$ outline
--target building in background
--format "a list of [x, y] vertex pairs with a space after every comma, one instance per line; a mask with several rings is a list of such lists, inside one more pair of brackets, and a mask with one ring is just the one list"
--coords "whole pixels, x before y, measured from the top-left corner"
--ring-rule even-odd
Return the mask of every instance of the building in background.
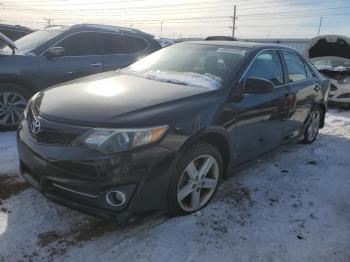
[[311, 39], [303, 38], [272, 38], [268, 39], [262, 38], [255, 38], [251, 39], [239, 39], [239, 41], [251, 42], [266, 43], [281, 45], [290, 47], [295, 49], [301, 53], [304, 54], [305, 50], [309, 44], [310, 40]]

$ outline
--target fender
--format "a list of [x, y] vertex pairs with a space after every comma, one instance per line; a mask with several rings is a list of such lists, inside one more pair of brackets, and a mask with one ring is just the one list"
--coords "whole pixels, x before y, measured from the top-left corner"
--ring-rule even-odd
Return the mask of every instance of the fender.
[[22, 87], [27, 89], [32, 95], [37, 92], [37, 88], [33, 86], [30, 82], [25, 80], [24, 78], [20, 77], [12, 78], [14, 77], [0, 77], [0, 84], [7, 84], [5, 83], [12, 84], [16, 84], [22, 86]]
[[[224, 164], [224, 177], [225, 179], [232, 169], [232, 160], [233, 140], [230, 134], [224, 127], [220, 126], [211, 126], [204, 129], [199, 130], [190, 137], [183, 143], [178, 151], [178, 156], [174, 162], [178, 162], [178, 158], [182, 156], [184, 152], [194, 145], [199, 141], [204, 141], [208, 143], [213, 145], [218, 148], [222, 156]], [[218, 144], [212, 142], [213, 137], [215, 138], [216, 135], [223, 139], [225, 148], [222, 147], [222, 145], [218, 146]]]

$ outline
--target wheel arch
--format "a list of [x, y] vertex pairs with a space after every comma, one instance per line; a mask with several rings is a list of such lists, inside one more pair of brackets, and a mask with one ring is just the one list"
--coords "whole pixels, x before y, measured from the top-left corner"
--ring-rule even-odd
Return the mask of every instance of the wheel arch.
[[223, 177], [225, 178], [228, 176], [231, 169], [232, 155], [232, 145], [230, 137], [226, 129], [222, 127], [218, 126], [214, 126], [209, 128], [202, 131], [196, 135], [186, 141], [181, 147], [180, 151], [184, 152], [190, 147], [194, 145], [199, 142], [204, 142], [209, 144], [217, 148], [221, 155], [223, 163]]
[[33, 95], [36, 91], [36, 90], [32, 84], [31, 84], [27, 81], [21, 78], [1, 78], [0, 81], [0, 88], [1, 90], [1, 85], [10, 84], [12, 84], [20, 86], [23, 88], [24, 88]]

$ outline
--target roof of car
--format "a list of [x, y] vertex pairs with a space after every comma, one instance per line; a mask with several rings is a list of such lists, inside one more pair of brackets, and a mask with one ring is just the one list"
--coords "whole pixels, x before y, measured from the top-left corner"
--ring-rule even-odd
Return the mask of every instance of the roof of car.
[[94, 24], [78, 24], [71, 26], [71, 29], [78, 28], [91, 28], [96, 29], [112, 31], [117, 32], [123, 31], [121, 32], [127, 32], [131, 33], [147, 35], [151, 37], [153, 37], [153, 35], [149, 34], [138, 29], [125, 27], [114, 26], [110, 25]]
[[249, 42], [235, 41], [191, 41], [187, 42], [183, 42], [181, 43], [194, 44], [212, 45], [219, 46], [225, 46], [238, 47], [251, 49], [261, 47], [265, 47], [276, 48], [281, 49], [279, 48], [291, 49], [291, 48], [283, 46], [284, 45], [278, 45], [262, 43]]

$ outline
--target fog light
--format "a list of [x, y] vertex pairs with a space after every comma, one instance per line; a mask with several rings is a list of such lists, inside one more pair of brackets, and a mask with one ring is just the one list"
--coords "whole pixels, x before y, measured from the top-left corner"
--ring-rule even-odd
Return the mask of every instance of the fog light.
[[109, 205], [117, 207], [122, 206], [126, 203], [126, 196], [123, 192], [119, 191], [111, 191], [107, 193], [106, 194], [106, 200]]

